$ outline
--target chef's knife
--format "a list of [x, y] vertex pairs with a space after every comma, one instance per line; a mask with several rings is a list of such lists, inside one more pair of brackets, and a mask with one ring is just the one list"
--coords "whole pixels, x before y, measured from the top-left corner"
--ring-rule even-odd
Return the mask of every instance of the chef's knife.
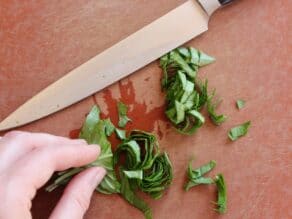
[[46, 88], [21, 106], [0, 123], [0, 131], [20, 126], [39, 119], [65, 108], [89, 96], [111, 84], [123, 78], [175, 48], [190, 40], [208, 29], [208, 21], [211, 14], [220, 7], [233, 1], [234, 0], [188, 0], [188, 1], [141, 29], [91, 59], [85, 63], [76, 68], [60, 79]]

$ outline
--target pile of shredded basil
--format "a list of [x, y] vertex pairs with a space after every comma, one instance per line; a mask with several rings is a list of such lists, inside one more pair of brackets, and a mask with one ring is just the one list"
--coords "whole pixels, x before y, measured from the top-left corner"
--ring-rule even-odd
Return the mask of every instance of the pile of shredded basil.
[[176, 129], [183, 134], [192, 134], [200, 127], [204, 124], [205, 120], [204, 116], [200, 112], [205, 105], [207, 105], [207, 110], [211, 119], [215, 125], [219, 125], [226, 120], [226, 115], [217, 115], [215, 110], [220, 101], [214, 101], [215, 91], [208, 95], [208, 81], [202, 82], [197, 76], [199, 68], [214, 62], [215, 59], [200, 51], [191, 47], [188, 48], [178, 48], [160, 58], [160, 65], [163, 71], [162, 87], [166, 94], [166, 105], [167, 105], [165, 113]]
[[[142, 211], [147, 219], [152, 219], [152, 214], [151, 209], [144, 200], [137, 196], [137, 192], [141, 191], [156, 199], [160, 198], [165, 190], [171, 184], [173, 176], [171, 163], [166, 153], [160, 151], [158, 142], [156, 138], [153, 134], [137, 130], [131, 131], [127, 138], [124, 134], [120, 137], [120, 133], [125, 133], [125, 130], [117, 129], [109, 119], [100, 119], [100, 111], [98, 107], [94, 106], [88, 115], [80, 133], [80, 138], [84, 139], [90, 144], [98, 144], [101, 148], [101, 152], [98, 158], [93, 162], [85, 167], [75, 168], [65, 171], [59, 173], [59, 175], [51, 185], [47, 187], [47, 191], [52, 191], [57, 187], [68, 182], [75, 175], [87, 168], [94, 166], [98, 166], [103, 167], [107, 170], [107, 174], [96, 190], [101, 193], [106, 194], [111, 194], [118, 193], [131, 204]], [[113, 154], [111, 144], [107, 138], [115, 131], [118, 138], [122, 140]], [[121, 162], [120, 156], [124, 154], [126, 159], [125, 162]], [[125, 119], [122, 125], [125, 126], [130, 119]], [[127, 113], [119, 114], [125, 118]], [[115, 169], [119, 169], [117, 177]], [[124, 107], [118, 109], [126, 110]]]

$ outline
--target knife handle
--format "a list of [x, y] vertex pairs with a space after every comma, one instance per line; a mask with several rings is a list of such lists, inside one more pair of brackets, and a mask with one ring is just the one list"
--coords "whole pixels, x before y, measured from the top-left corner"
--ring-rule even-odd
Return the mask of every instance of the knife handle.
[[208, 14], [210, 16], [211, 16], [213, 12], [222, 6], [226, 5], [234, 1], [235, 0], [198, 0], [198, 1], [204, 9]]
[[222, 6], [230, 3], [235, 0], [219, 0], [219, 1]]

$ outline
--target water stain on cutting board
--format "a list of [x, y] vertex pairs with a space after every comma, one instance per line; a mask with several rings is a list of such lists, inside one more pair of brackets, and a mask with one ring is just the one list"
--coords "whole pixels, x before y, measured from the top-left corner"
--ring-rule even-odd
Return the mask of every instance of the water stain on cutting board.
[[[125, 129], [128, 131], [136, 129], [144, 130], [150, 132], [155, 132], [158, 136], [160, 140], [162, 139], [167, 130], [171, 128], [170, 124], [166, 123], [166, 125], [163, 124], [168, 121], [164, 114], [165, 108], [164, 104], [161, 106], [150, 109], [145, 102], [137, 102], [136, 99], [135, 91], [132, 80], [125, 80], [118, 82], [118, 85], [120, 93], [120, 98], [117, 99], [113, 94], [111, 88], [106, 88], [102, 93], [102, 97], [92, 96], [94, 104], [99, 106], [101, 101], [105, 103], [107, 110], [100, 109], [102, 110], [101, 117], [104, 118], [110, 118], [116, 127], [118, 123], [118, 115], [117, 102], [121, 101], [129, 107], [128, 116], [133, 121], [128, 123]], [[69, 131], [70, 138], [78, 138], [80, 128]], [[111, 137], [112, 144], [115, 145], [119, 142], [115, 138]], [[105, 109], [105, 106], [100, 107]], [[97, 99], [102, 98], [103, 100]]]

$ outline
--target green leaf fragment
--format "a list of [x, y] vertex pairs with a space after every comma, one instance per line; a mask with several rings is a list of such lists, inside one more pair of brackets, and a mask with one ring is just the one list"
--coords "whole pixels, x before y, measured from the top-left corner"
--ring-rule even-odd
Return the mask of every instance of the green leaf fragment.
[[124, 128], [129, 121], [131, 121], [131, 120], [127, 115], [128, 109], [127, 105], [123, 104], [125, 103], [119, 102], [118, 101], [118, 106], [117, 104], [118, 110], [119, 120], [118, 125], [120, 128]]
[[226, 121], [227, 118], [228, 117], [223, 114], [218, 115], [215, 111], [217, 107], [221, 101], [214, 101], [215, 91], [215, 89], [212, 94], [209, 97], [208, 95], [207, 104], [207, 110], [211, 119], [211, 120], [215, 125], [219, 125]]
[[130, 179], [138, 179], [142, 180], [143, 178], [143, 171], [141, 170], [124, 170], [123, 172], [126, 177]]
[[234, 141], [241, 137], [246, 135], [250, 127], [251, 123], [249, 120], [248, 122], [246, 122], [242, 124], [235, 127], [234, 127], [229, 131], [228, 136], [230, 140]]
[[207, 163], [196, 169], [193, 169], [191, 163], [192, 165], [192, 161], [190, 161], [188, 169], [188, 175], [190, 179], [194, 179], [199, 178], [203, 176], [207, 173], [211, 171], [211, 170], [215, 168], [216, 164], [216, 161], [212, 160], [211, 161]]
[[108, 137], [112, 135], [112, 134], [115, 130], [115, 127], [109, 118], [104, 120], [105, 126], [105, 130], [106, 134]]
[[209, 184], [213, 184], [214, 182], [215, 181], [211, 178], [201, 177], [202, 178], [195, 179], [188, 182], [187, 183], [185, 186], [185, 190], [187, 191], [191, 188], [198, 185], [202, 185], [205, 184], [205, 185]]
[[187, 172], [189, 180], [189, 181], [185, 186], [185, 190], [187, 191], [191, 188], [198, 185], [205, 184], [213, 184], [214, 182], [214, 180], [212, 178], [204, 177], [205, 173], [206, 174], [215, 168], [216, 164], [216, 162], [212, 160], [211, 161], [207, 163], [196, 169], [193, 169], [192, 166], [192, 161], [189, 162], [188, 170]]
[[115, 128], [115, 132], [117, 137], [122, 140], [126, 139], [126, 131], [124, 130], [120, 130], [122, 129]]
[[226, 184], [224, 178], [225, 177], [221, 174], [218, 174], [215, 178], [215, 183], [217, 187], [218, 192], [217, 205], [217, 211], [222, 214], [223, 213], [225, 213], [227, 208], [227, 193]]
[[238, 109], [242, 109], [245, 105], [245, 101], [241, 99], [240, 99], [236, 101], [236, 104]]
[[145, 219], [152, 219], [152, 213], [151, 209], [144, 200], [143, 200], [136, 195], [134, 190], [131, 187], [129, 180], [124, 174], [124, 177], [121, 172], [121, 194], [123, 198], [126, 200], [132, 205], [143, 212], [145, 217]]

